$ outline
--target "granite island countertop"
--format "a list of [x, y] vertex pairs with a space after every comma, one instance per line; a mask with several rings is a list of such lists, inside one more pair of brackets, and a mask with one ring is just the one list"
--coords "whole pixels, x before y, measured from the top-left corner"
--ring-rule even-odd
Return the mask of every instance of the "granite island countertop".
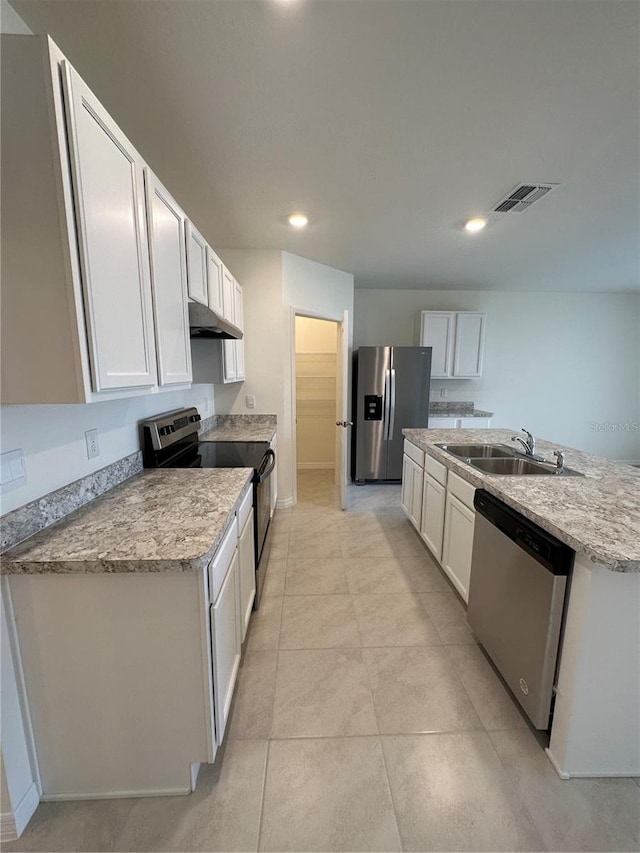
[[435, 445], [439, 443], [494, 443], [511, 445], [511, 438], [518, 430], [489, 429], [473, 430], [404, 429], [403, 433], [407, 439], [478, 488], [483, 488], [577, 551], [583, 553], [592, 561], [616, 572], [640, 572], [640, 469], [544, 440], [536, 440], [536, 453], [551, 460], [554, 449], [564, 449], [566, 456], [566, 466], [582, 473], [584, 477], [564, 477], [490, 475], [473, 468]]
[[2, 571], [7, 574], [44, 573], [96, 573], [181, 572], [198, 570], [208, 565], [254, 473], [250, 468], [225, 469], [146, 469], [47, 528], [2, 554]]

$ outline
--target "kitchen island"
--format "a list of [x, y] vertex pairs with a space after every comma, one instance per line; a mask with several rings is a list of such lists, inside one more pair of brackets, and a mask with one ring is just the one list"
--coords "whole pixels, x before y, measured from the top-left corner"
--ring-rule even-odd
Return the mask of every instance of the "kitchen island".
[[[475, 488], [483, 488], [574, 549], [576, 557], [570, 583], [553, 721], [547, 754], [561, 776], [640, 775], [640, 472], [632, 467], [565, 447], [567, 466], [585, 475], [580, 477], [490, 475], [475, 469], [436, 445], [441, 444], [509, 444], [514, 431], [492, 430], [403, 430], [408, 442], [432, 459]], [[542, 440], [537, 443], [537, 451], [548, 459], [559, 445]]]
[[252, 469], [154, 469], [140, 473], [3, 554], [3, 595], [17, 660], [24, 672], [25, 700], [31, 720], [43, 800], [113, 797], [188, 793], [194, 788], [199, 764], [213, 762], [224, 733], [241, 653], [243, 576], [256, 587], [253, 550], [245, 567], [237, 544], [243, 520], [252, 535]]

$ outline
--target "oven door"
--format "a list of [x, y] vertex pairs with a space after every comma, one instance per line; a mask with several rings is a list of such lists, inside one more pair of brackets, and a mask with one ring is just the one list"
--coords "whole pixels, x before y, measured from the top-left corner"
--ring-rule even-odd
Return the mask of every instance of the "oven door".
[[269, 553], [271, 496], [271, 476], [276, 466], [276, 457], [273, 449], [268, 449], [255, 475], [254, 486], [255, 490], [254, 517], [255, 548], [256, 560], [256, 594], [254, 602], [254, 609], [257, 609], [264, 584]]

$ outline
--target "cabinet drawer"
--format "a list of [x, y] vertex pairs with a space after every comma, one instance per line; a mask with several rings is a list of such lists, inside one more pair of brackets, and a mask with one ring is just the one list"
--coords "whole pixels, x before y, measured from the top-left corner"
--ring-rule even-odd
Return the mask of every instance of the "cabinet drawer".
[[217, 599], [232, 561], [237, 546], [238, 526], [236, 519], [234, 518], [214, 556], [209, 566], [209, 577], [211, 601], [213, 604]]
[[238, 522], [238, 535], [240, 536], [244, 530], [245, 525], [250, 515], [253, 504], [253, 487], [251, 483], [243, 499], [237, 512]]
[[404, 453], [421, 467], [424, 467], [424, 452], [411, 442], [405, 439], [404, 442]]
[[447, 484], [448, 492], [453, 495], [468, 508], [474, 511], [473, 501], [475, 492], [475, 487], [463, 479], [453, 472], [449, 470]]
[[433, 477], [439, 484], [446, 486], [447, 482], [447, 469], [445, 465], [429, 455], [425, 453], [425, 471]]

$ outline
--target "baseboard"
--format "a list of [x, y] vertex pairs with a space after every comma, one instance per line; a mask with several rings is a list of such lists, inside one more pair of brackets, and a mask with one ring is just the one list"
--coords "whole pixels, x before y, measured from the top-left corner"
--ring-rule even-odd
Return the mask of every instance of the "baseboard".
[[556, 760], [549, 748], [545, 748], [545, 753], [550, 762], [558, 775], [562, 779], [567, 780], [571, 778], [569, 774], [561, 770], [559, 763]]
[[591, 772], [587, 771], [581, 771], [569, 773], [561, 770], [558, 763], [549, 748], [545, 748], [545, 752], [550, 762], [560, 777], [565, 780], [576, 778], [640, 778], [640, 770], [636, 771], [612, 771], [600, 770]]
[[313, 462], [308, 462], [304, 463], [297, 463], [297, 470], [307, 470], [311, 469], [316, 470], [334, 470], [336, 466], [332, 463], [328, 462], [321, 462], [317, 463]]
[[108, 791], [101, 793], [73, 793], [46, 795], [43, 794], [40, 801], [47, 802], [74, 801], [79, 800], [90, 800], [113, 799], [147, 797], [160, 797], [182, 795], [188, 795], [192, 792], [190, 785], [185, 788], [153, 789], [140, 789], [116, 791]]
[[276, 501], [276, 509], [284, 509], [292, 507], [294, 504], [293, 496], [285, 499], [280, 499]]
[[32, 782], [14, 812], [1, 813], [0, 818], [0, 841], [3, 843], [17, 839], [22, 833], [39, 805], [40, 798], [36, 784]]

